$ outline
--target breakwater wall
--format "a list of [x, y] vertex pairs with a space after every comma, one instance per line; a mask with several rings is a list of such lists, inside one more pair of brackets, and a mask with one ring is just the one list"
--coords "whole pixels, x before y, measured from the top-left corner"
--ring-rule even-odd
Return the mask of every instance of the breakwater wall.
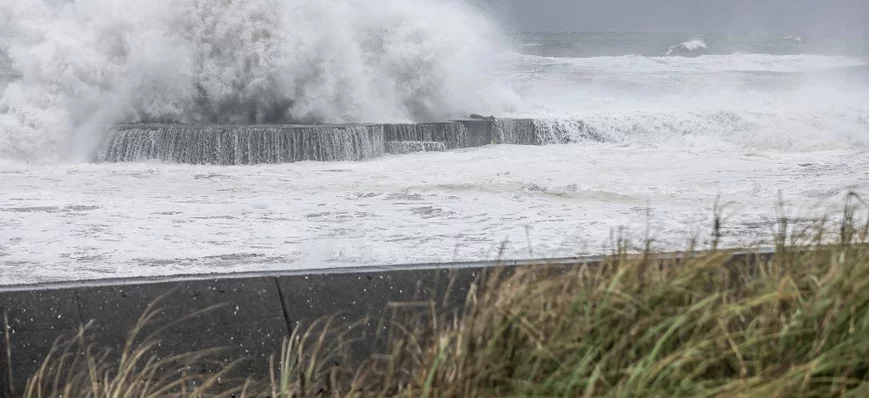
[[228, 165], [283, 163], [302, 161], [355, 161], [379, 157], [388, 154], [441, 151], [478, 147], [491, 144], [538, 145], [569, 142], [563, 133], [529, 119], [475, 118], [436, 123], [335, 125], [220, 125], [162, 124], [130, 124], [115, 126], [107, 131], [93, 159], [96, 162], [134, 162], [155, 160], [178, 163]]
[[[79, 327], [92, 320], [96, 322], [92, 332], [99, 343], [118, 352], [139, 317], [154, 300], [162, 296], [160, 321], [143, 331], [145, 335], [168, 322], [183, 320], [163, 331], [153, 354], [162, 356], [221, 347], [227, 348], [218, 355], [218, 363], [227, 364], [241, 358], [246, 358], [234, 368], [237, 376], [269, 375], [269, 357], [279, 352], [283, 340], [297, 325], [303, 328], [324, 317], [338, 315], [338, 321], [354, 322], [367, 317], [365, 339], [355, 343], [354, 356], [365, 359], [377, 349], [376, 331], [390, 303], [403, 303], [430, 300], [460, 306], [465, 303], [470, 287], [484, 273], [497, 267], [538, 266], [596, 266], [600, 258], [566, 258], [562, 259], [415, 265], [259, 273], [180, 276], [153, 278], [101, 280], [37, 285], [0, 286], [0, 319], [4, 336], [0, 337], [0, 391], [10, 396], [20, 393], [28, 378], [37, 370], [58, 336], [72, 336]], [[749, 264], [760, 258], [769, 258], [769, 253], [733, 254], [732, 259]], [[196, 312], [213, 306], [219, 306], [204, 313]]]
[[117, 126], [109, 130], [96, 156], [96, 160], [103, 162], [122, 162], [154, 160], [196, 164], [241, 164], [284, 163], [300, 161], [352, 161], [382, 156], [384, 152], [384, 128], [380, 125], [339, 126], [249, 125], [192, 125], [144, 124]]

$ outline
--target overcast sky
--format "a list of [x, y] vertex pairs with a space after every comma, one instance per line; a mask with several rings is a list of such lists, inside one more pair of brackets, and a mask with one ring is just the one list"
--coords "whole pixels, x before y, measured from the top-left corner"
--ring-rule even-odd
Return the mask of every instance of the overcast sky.
[[730, 33], [761, 32], [791, 34], [808, 34], [859, 37], [869, 37], [869, 0], [475, 0], [485, 4], [509, 30], [526, 31], [624, 31], [647, 32], [710, 33]]

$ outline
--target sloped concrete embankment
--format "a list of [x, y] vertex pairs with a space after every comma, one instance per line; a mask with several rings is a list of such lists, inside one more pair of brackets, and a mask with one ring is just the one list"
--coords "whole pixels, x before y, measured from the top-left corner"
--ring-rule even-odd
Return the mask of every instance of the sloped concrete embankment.
[[[256, 273], [95, 281], [27, 286], [0, 286], [0, 311], [3, 334], [0, 338], [0, 389], [7, 394], [22, 390], [28, 377], [37, 371], [58, 336], [72, 336], [83, 325], [95, 320], [92, 332], [100, 344], [118, 353], [141, 314], [159, 297], [161, 313], [158, 321], [143, 330], [143, 335], [171, 323], [160, 335], [160, 344], [152, 353], [163, 356], [222, 347], [226, 349], [218, 355], [218, 364], [228, 364], [240, 358], [246, 359], [234, 368], [235, 374], [242, 377], [269, 374], [269, 358], [279, 352], [283, 339], [297, 327], [306, 328], [316, 320], [335, 315], [339, 323], [366, 320], [362, 327], [365, 337], [352, 346], [352, 360], [361, 361], [381, 349], [384, 342], [376, 338], [380, 323], [388, 313], [389, 303], [414, 303], [436, 301], [442, 310], [464, 306], [470, 288], [480, 277], [496, 268], [549, 265], [556, 270], [579, 265], [594, 267], [600, 260], [592, 258], [569, 258], [565, 259], [419, 265], [260, 274]], [[738, 264], [752, 264], [769, 260], [770, 253], [756, 254], [734, 254], [730, 259]], [[664, 257], [668, 264], [678, 263], [678, 256]]]

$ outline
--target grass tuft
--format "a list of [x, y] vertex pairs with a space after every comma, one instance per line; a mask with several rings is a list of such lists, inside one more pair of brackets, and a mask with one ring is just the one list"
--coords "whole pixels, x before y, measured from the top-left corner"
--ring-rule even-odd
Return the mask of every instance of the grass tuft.
[[[78, 397], [107, 398], [134, 397], [198, 397], [207, 394], [211, 396], [232, 396], [243, 387], [222, 387], [221, 379], [231, 370], [235, 363], [223, 364], [214, 360], [220, 348], [161, 357], [153, 352], [160, 345], [159, 334], [167, 328], [214, 309], [207, 308], [163, 325], [147, 335], [143, 335], [146, 327], [158, 323], [161, 313], [159, 304], [170, 292], [151, 303], [131, 330], [120, 352], [113, 352], [99, 344], [93, 321], [82, 326], [74, 336], [58, 337], [43, 361], [38, 371], [28, 379], [23, 396], [33, 398]], [[204, 372], [198, 370], [208, 366], [217, 368], [217, 372]]]

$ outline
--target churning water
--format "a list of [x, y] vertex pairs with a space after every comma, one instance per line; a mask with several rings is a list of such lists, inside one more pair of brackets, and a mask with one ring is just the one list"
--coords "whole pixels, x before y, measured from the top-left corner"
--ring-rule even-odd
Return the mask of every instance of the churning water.
[[[17, 1], [0, 4], [0, 82], [0, 283], [164, 274], [342, 266], [495, 258], [504, 246], [508, 258], [599, 253], [614, 228], [627, 226], [642, 238], [647, 225], [660, 249], [679, 249], [693, 235], [706, 236], [716, 200], [725, 206], [726, 243], [737, 246], [762, 241], [769, 235], [779, 192], [792, 212], [838, 203], [849, 190], [869, 196], [869, 72], [866, 41], [824, 42], [804, 36], [719, 36], [588, 33], [503, 35], [479, 13], [456, 3], [425, 0], [149, 1], [79, 0], [75, 2]], [[489, 128], [446, 122], [473, 113], [502, 117]]]

